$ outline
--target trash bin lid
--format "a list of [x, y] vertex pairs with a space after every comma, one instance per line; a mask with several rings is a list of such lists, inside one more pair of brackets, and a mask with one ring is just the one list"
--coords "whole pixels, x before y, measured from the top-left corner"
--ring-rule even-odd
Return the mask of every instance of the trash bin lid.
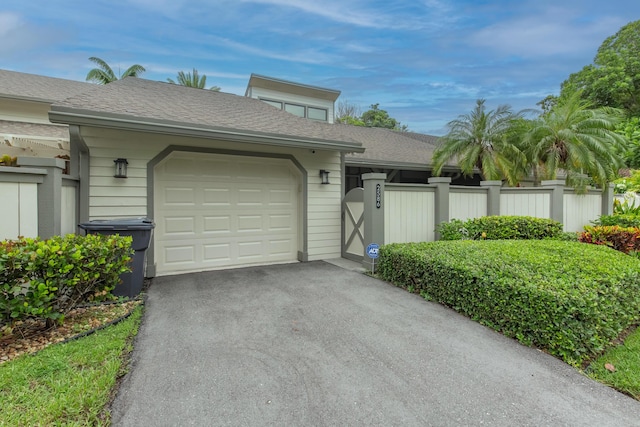
[[138, 218], [120, 218], [105, 220], [94, 220], [79, 224], [80, 228], [91, 231], [104, 230], [124, 231], [125, 230], [148, 230], [153, 229], [155, 225], [152, 219], [144, 217]]

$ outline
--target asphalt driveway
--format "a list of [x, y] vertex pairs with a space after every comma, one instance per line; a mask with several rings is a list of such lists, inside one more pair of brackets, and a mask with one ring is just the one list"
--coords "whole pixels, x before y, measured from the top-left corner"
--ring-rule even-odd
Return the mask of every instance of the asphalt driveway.
[[452, 311], [367, 276], [322, 262], [315, 262], [190, 274], [156, 278], [149, 290], [145, 316], [136, 341], [132, 365], [111, 408], [114, 426], [232, 425], [237, 426], [393, 426], [526, 425], [625, 426], [640, 425], [640, 403], [591, 380], [556, 359], [504, 337]]

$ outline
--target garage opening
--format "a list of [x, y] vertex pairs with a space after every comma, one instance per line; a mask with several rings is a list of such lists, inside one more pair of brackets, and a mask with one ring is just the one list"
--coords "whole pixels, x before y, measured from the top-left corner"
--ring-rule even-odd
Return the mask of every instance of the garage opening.
[[156, 227], [154, 234], [155, 254], [158, 275], [254, 265], [290, 262], [296, 261], [301, 241], [300, 189], [301, 181], [300, 173], [290, 160], [278, 158], [187, 152], [173, 152], [154, 167], [154, 208]]

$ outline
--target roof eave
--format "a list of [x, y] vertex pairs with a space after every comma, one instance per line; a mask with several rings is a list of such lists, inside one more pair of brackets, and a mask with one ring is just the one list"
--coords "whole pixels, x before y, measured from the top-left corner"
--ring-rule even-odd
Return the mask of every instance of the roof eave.
[[[429, 163], [423, 163], [401, 162], [389, 160], [377, 160], [345, 156], [345, 164], [348, 166], [394, 169], [424, 171], [429, 171], [433, 169], [433, 165]], [[459, 171], [459, 168], [455, 165], [452, 164], [443, 166], [443, 171]]]
[[125, 116], [105, 114], [98, 114], [94, 112], [53, 106], [49, 113], [49, 118], [52, 123], [56, 123], [134, 131], [219, 140], [243, 142], [254, 144], [337, 151], [347, 153], [363, 153], [365, 150], [360, 143], [299, 137], [287, 135], [281, 135], [236, 129], [201, 126], [169, 121], [144, 119]]

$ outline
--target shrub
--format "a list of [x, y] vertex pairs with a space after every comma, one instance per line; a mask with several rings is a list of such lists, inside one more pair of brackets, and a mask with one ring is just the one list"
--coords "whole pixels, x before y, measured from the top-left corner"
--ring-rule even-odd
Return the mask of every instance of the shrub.
[[632, 215], [636, 216], [640, 215], [640, 205], [636, 205], [635, 197], [632, 199], [624, 197], [626, 198], [622, 201], [619, 199], [614, 199], [613, 210], [613, 215]]
[[422, 243], [385, 245], [380, 248], [378, 272], [382, 278], [398, 286], [418, 292], [424, 297], [444, 304], [527, 345], [534, 345], [574, 365], [579, 365], [588, 358], [597, 354], [640, 316], [640, 261], [602, 246], [550, 240], [532, 241], [444, 241]]
[[596, 220], [591, 223], [597, 226], [618, 226], [626, 228], [629, 227], [640, 227], [640, 216], [626, 214], [620, 215], [602, 215]]
[[437, 230], [441, 235], [441, 240], [459, 240], [463, 239], [482, 240], [542, 239], [551, 238], [558, 238], [562, 235], [563, 229], [562, 223], [549, 219], [521, 216], [486, 216], [484, 217], [470, 219], [464, 222], [459, 220], [453, 220], [448, 223], [443, 223], [438, 225]]
[[640, 229], [633, 227], [624, 228], [617, 226], [585, 226], [585, 231], [579, 237], [579, 242], [608, 246], [618, 251], [628, 254], [632, 252], [640, 251]]
[[131, 237], [92, 235], [82, 236], [68, 235], [64, 237], [56, 236], [46, 240], [23, 238], [16, 241], [0, 241], [0, 321], [4, 323], [29, 318], [39, 318], [51, 321], [63, 318], [66, 313], [80, 303], [95, 297], [107, 295], [120, 280], [120, 274], [129, 270], [128, 264], [131, 259]]

